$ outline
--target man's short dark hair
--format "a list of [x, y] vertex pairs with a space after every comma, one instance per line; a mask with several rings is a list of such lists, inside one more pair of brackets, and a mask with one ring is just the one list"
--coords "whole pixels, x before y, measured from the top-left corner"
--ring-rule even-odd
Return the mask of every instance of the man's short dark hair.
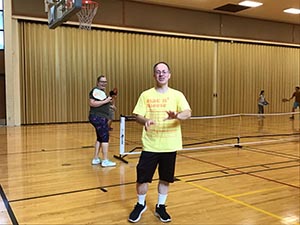
[[167, 66], [167, 67], [170, 72], [170, 68], [169, 65], [165, 62], [162, 61], [157, 63], [153, 66], [153, 69], [154, 73], [155, 73], [157, 65], [159, 64], [163, 64]]

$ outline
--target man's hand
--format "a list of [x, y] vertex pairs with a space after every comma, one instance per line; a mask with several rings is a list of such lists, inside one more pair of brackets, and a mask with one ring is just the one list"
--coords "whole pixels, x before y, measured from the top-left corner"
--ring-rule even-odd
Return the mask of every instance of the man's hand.
[[167, 120], [173, 119], [177, 119], [177, 113], [173, 111], [169, 111], [165, 112], [168, 114], [168, 117], [164, 119], [164, 121]]
[[146, 120], [145, 124], [144, 124], [146, 132], [147, 131], [150, 129], [150, 126], [155, 124], [156, 123], [152, 120]]
[[184, 120], [189, 119], [191, 116], [191, 110], [189, 109], [187, 109], [180, 112], [177, 112], [177, 113], [173, 111], [169, 111], [165, 112], [168, 114], [168, 117], [164, 119], [164, 121], [167, 120], [173, 119]]

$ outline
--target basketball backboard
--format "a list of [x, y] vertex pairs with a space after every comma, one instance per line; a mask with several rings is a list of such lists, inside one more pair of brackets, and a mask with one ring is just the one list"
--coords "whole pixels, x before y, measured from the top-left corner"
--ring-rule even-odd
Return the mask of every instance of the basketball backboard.
[[54, 29], [58, 26], [62, 24], [64, 22], [68, 21], [70, 17], [77, 13], [81, 8], [82, 6], [82, 0], [45, 0], [45, 9], [47, 13], [48, 11], [48, 24], [49, 28]]

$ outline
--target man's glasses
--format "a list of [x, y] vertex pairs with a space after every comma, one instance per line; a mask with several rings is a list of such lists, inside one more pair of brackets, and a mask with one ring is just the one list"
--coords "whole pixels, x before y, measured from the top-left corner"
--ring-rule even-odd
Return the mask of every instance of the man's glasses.
[[104, 84], [108, 82], [106, 81], [99, 81], [99, 82]]
[[161, 71], [157, 70], [156, 69], [155, 74], [160, 75], [165, 75], [169, 74], [169, 71], [163, 71], [165, 70]]

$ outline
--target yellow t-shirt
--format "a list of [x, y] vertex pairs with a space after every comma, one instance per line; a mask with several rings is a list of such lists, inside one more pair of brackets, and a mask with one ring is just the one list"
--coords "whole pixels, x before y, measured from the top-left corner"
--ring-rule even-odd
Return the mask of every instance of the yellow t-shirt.
[[155, 88], [152, 88], [145, 91], [141, 94], [135, 107], [132, 114], [137, 114], [145, 117], [145, 118], [153, 120], [155, 124], [150, 126], [150, 129], [147, 131], [143, 130], [142, 136], [143, 150], [151, 152], [173, 152], [182, 149], [182, 137], [181, 132], [180, 121], [176, 119], [167, 120], [163, 120], [168, 117], [167, 111], [180, 112], [189, 109], [190, 111], [190, 107], [185, 97], [181, 92], [171, 88], [168, 88], [168, 91], [164, 93], [160, 93], [155, 90]]

